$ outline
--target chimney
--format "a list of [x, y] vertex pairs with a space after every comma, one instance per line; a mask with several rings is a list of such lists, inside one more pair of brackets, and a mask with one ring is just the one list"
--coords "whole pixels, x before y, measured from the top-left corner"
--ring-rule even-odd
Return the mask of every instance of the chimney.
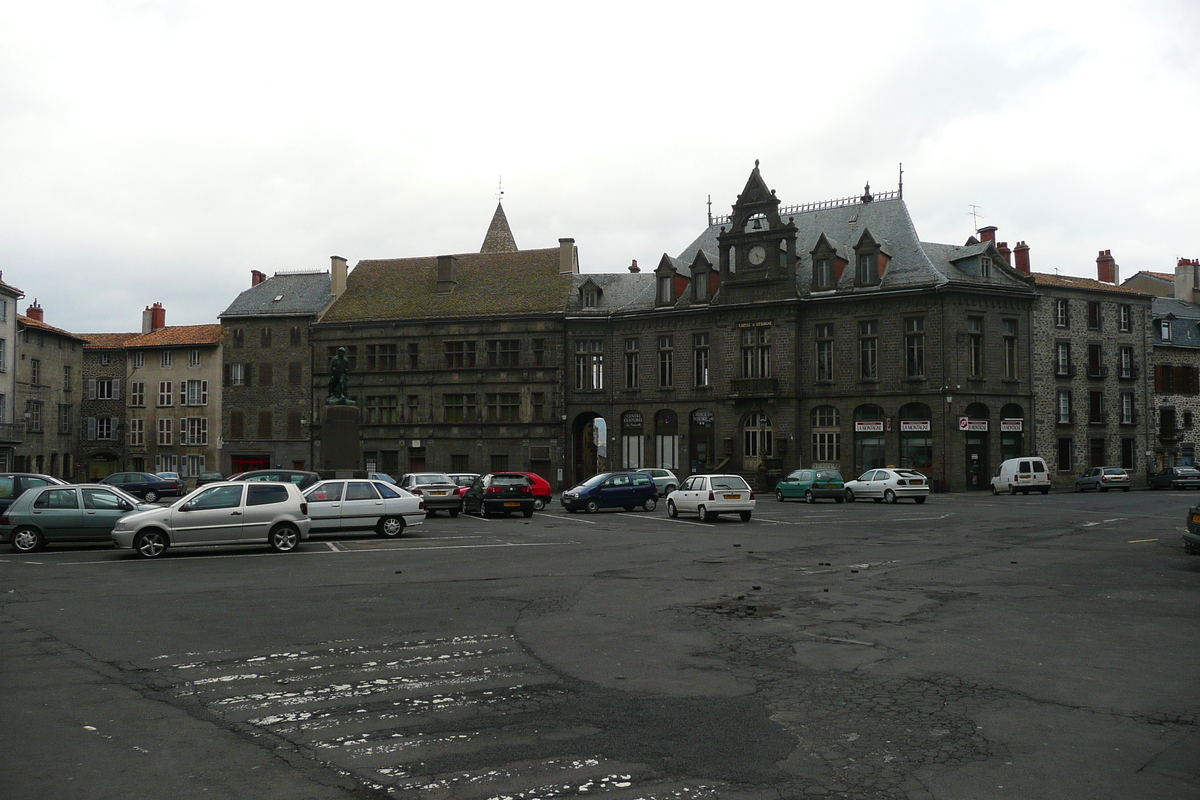
[[1100, 251], [1096, 261], [1097, 267], [1098, 281], [1114, 285], [1118, 283], [1118, 272], [1119, 268], [1111, 254], [1111, 250]]
[[982, 242], [990, 242], [994, 244], [997, 227], [995, 226], [987, 226], [977, 230], [978, 233]]
[[640, 273], [640, 269], [638, 265], [636, 260], [632, 260], [631, 264], [628, 268], [630, 273]]
[[26, 311], [26, 316], [38, 322], [44, 322], [44, 313], [42, 307], [38, 304], [38, 300], [35, 298], [32, 305], [29, 306]]
[[266, 274], [258, 270], [252, 270], [252, 281], [251, 286], [253, 287], [258, 285], [266, 280]]
[[1026, 274], [1030, 274], [1029, 246], [1023, 241], [1019, 241], [1013, 249], [1013, 254], [1015, 261], [1015, 268], [1019, 271]]
[[455, 273], [456, 257], [451, 255], [438, 256], [436, 294], [450, 294], [457, 284]]
[[560, 274], [578, 274], [579, 270], [577, 252], [573, 238], [560, 238]]
[[997, 247], [998, 251], [1008, 265], [1012, 267], [1012, 258], [1011, 260], [1012, 251], [1008, 246], [1008, 242], [1000, 242]]
[[331, 294], [336, 298], [345, 292], [348, 272], [346, 259], [336, 255], [331, 257]]
[[1197, 273], [1200, 268], [1200, 259], [1190, 259], [1179, 258], [1175, 272], [1174, 291], [1174, 299], [1194, 302], [1194, 292], [1197, 286]]

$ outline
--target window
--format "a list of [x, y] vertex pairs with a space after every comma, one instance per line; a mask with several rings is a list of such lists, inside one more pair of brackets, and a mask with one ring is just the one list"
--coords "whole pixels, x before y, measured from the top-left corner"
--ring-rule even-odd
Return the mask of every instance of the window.
[[106, 366], [110, 365], [111, 357], [109, 353], [103, 353], [100, 357], [100, 362], [102, 366]]
[[1069, 301], [1065, 299], [1056, 299], [1054, 302], [1055, 326], [1065, 328], [1069, 327]]
[[88, 385], [95, 388], [93, 392], [91, 388], [89, 390], [89, 399], [108, 400], [116, 399], [119, 395], [119, 380], [113, 379], [94, 379]]
[[244, 347], [244, 330], [239, 328], [235, 328], [231, 330], [232, 338], [232, 346], [235, 348], [240, 348]]
[[509, 460], [507, 454], [491, 454], [490, 457], [491, 472], [505, 472], [509, 469], [508, 464]]
[[639, 363], [640, 351], [640, 340], [636, 339], [625, 339], [625, 346], [624, 360], [625, 372], [625, 389], [635, 389], [639, 388], [639, 379], [640, 367]]
[[1102, 438], [1093, 438], [1089, 440], [1089, 458], [1091, 467], [1103, 467], [1107, 462], [1107, 455], [1106, 440]]
[[64, 365], [63, 370], [63, 391], [72, 391], [73, 388], [72, 383], [72, 376], [73, 378], [72, 367], [69, 365]]
[[100, 440], [111, 440], [114, 438], [115, 426], [115, 419], [110, 417], [91, 418], [95, 425], [95, 437], [88, 437]]
[[1005, 368], [1004, 377], [1009, 380], [1015, 380], [1018, 376], [1018, 321], [1013, 319], [1006, 319], [1002, 321], [1004, 336], [1004, 362]]
[[1102, 349], [1102, 345], [1096, 343], [1088, 344], [1088, 377], [1093, 378], [1100, 378], [1105, 377], [1103, 365]]
[[189, 359], [189, 367], [200, 367], [202, 363], [201, 358], [201, 351], [197, 349], [190, 350]]
[[144, 367], [145, 363], [145, 356], [144, 352], [139, 351], [134, 353], [133, 360], [133, 365], [135, 369], [140, 369]]
[[406, 399], [407, 417], [407, 421], [411, 423], [415, 423], [420, 421], [419, 416], [419, 395], [407, 395]]
[[145, 403], [145, 381], [133, 381], [129, 383], [130, 395], [130, 405], [136, 407], [144, 407]]
[[272, 346], [272, 329], [269, 327], [265, 327], [261, 329], [261, 347], [268, 348]]
[[232, 363], [229, 365], [230, 383], [233, 386], [241, 386], [246, 385], [246, 365], [241, 363]]
[[399, 397], [394, 395], [385, 396], [367, 396], [365, 400], [365, 424], [394, 424], [399, 422]]
[[230, 418], [229, 435], [230, 439], [237, 440], [244, 438], [244, 415], [242, 411], [238, 410], [234, 410], [230, 412]]
[[1057, 394], [1057, 422], [1061, 424], [1069, 424], [1073, 422], [1072, 399], [1072, 392], [1069, 390], [1059, 390]]
[[835, 462], [840, 461], [840, 440], [839, 417], [836, 407], [829, 405], [823, 405], [814, 409], [812, 413], [812, 460], [816, 462]]
[[180, 445], [201, 446], [208, 444], [208, 419], [201, 417], [191, 417], [180, 419]]
[[273, 415], [271, 411], [260, 411], [258, 415], [258, 425], [257, 438], [262, 439], [271, 439], [273, 434]]
[[0, 339], [0, 372], [7, 372], [7, 348], [5, 339]]
[[476, 364], [476, 343], [472, 341], [446, 341], [444, 345], [445, 362], [448, 369], [474, 368]]
[[770, 419], [763, 414], [752, 413], [748, 418], [743, 430], [743, 438], [744, 456], [751, 458], [767, 458], [773, 456], [773, 429]]
[[1105, 423], [1103, 391], [1089, 391], [1089, 424], [1097, 425], [1101, 425]]
[[878, 321], [864, 321], [859, 323], [860, 367], [860, 377], [865, 380], [874, 380], [878, 378]]
[[532, 418], [534, 422], [546, 422], [545, 409], [545, 398], [546, 396], [544, 392], [532, 392], [531, 396]]
[[58, 409], [58, 434], [70, 434], [72, 426], [72, 405], [68, 404], [59, 404]]
[[820, 323], [815, 326], [816, 348], [816, 381], [832, 381], [834, 373], [834, 327], [833, 323]]
[[203, 380], [188, 380], [180, 382], [180, 405], [187, 406], [206, 406], [208, 403], [208, 382]]
[[132, 446], [144, 446], [145, 442], [144, 423], [143, 419], [134, 418], [129, 420], [129, 444]]
[[1167, 342], [1171, 341], [1171, 329], [1169, 320], [1161, 320], [1159, 324], [1160, 330], [1160, 337], [1163, 342]]
[[1133, 353], [1133, 348], [1128, 346], [1121, 346], [1119, 353], [1119, 378], [1134, 378]]
[[1195, 367], [1178, 365], [1155, 365], [1155, 392], [1162, 394], [1173, 394], [1194, 395], [1200, 392], [1200, 372]]
[[1120, 304], [1118, 307], [1118, 329], [1122, 332], [1128, 332], [1132, 330], [1132, 307], [1127, 304]]
[[470, 465], [470, 459], [468, 454], [451, 454], [451, 471], [457, 473], [462, 473], [471, 472]]
[[693, 277], [693, 297], [698, 301], [704, 302], [708, 300], [709, 274], [707, 270], [703, 270], [696, 273]]
[[488, 367], [508, 368], [519, 366], [520, 340], [490, 340], [486, 342]]
[[770, 327], [762, 327], [741, 328], [741, 378], [765, 378], [771, 376], [771, 356]]
[[968, 339], [968, 374], [972, 377], [983, 377], [983, 317], [968, 317], [967, 321]]
[[161, 353], [161, 366], [164, 368], [170, 368], [172, 365], [172, 351], [166, 350]]
[[397, 369], [397, 345], [393, 344], [385, 345], [369, 345], [365, 346], [366, 366], [367, 371], [393, 371]]
[[1102, 326], [1101, 303], [1097, 301], [1089, 301], [1087, 305], [1088, 309], [1088, 329], [1099, 330]]
[[865, 286], [872, 285], [878, 282], [877, 266], [878, 262], [878, 256], [874, 253], [862, 253], [857, 256], [856, 284]]
[[1072, 375], [1071, 362], [1071, 350], [1070, 343], [1064, 342], [1057, 342], [1055, 352], [1055, 371], [1056, 375], [1065, 377]]
[[1059, 472], [1070, 472], [1074, 470], [1073, 460], [1073, 440], [1069, 438], [1059, 438], [1057, 450], [1057, 468]]
[[273, 363], [269, 362], [265, 362], [259, 365], [258, 372], [258, 386], [268, 387], [273, 385]]
[[460, 423], [474, 421], [476, 414], [476, 394], [457, 394], [445, 394], [443, 398], [445, 421], [451, 423]]
[[419, 359], [420, 347], [418, 342], [410, 342], [406, 344], [406, 349], [408, 360], [408, 365], [410, 370], [415, 370], [419, 368]]
[[26, 430], [33, 432], [41, 432], [43, 428], [42, 416], [43, 404], [38, 401], [29, 400], [26, 404], [25, 414], [26, 424]]
[[910, 318], [905, 320], [906, 377], [911, 378], [923, 378], [925, 373], [924, 364], [925, 349], [924, 344], [924, 318]]
[[710, 367], [710, 334], [706, 333], [693, 334], [694, 362], [694, 377], [695, 385], [699, 387], [710, 385], [709, 371]]
[[659, 304], [671, 303], [673, 300], [673, 283], [672, 276], [668, 274], [658, 276], [657, 281], [657, 299]]
[[288, 385], [293, 386], [299, 386], [303, 385], [303, 366], [302, 362], [288, 362]]
[[658, 382], [660, 387], [664, 388], [673, 386], [673, 335], [668, 335], [658, 336]]
[[1135, 468], [1136, 448], [1136, 440], [1132, 438], [1123, 438], [1121, 441], [1121, 466], [1127, 470], [1132, 470]]
[[168, 417], [160, 417], [157, 422], [157, 444], [160, 446], [169, 446], [173, 445], [173, 420]]
[[596, 286], [590, 284], [581, 288], [581, 305], [585, 308], [595, 308], [598, 304], [599, 292]]
[[520, 403], [520, 393], [494, 393], [484, 395], [488, 422], [514, 422], [519, 421]]
[[532, 339], [531, 348], [533, 356], [534, 366], [544, 366], [545, 362], [545, 339], [539, 338]]
[[302, 428], [303, 419], [300, 411], [288, 411], [286, 421], [286, 438], [291, 439], [299, 439], [303, 437]]
[[157, 407], [169, 407], [173, 405], [173, 382], [169, 381], [160, 381], [158, 385], [158, 396]]
[[582, 390], [603, 389], [603, 340], [575, 340], [575, 389]]
[[826, 257], [815, 259], [813, 270], [813, 290], [817, 291], [830, 290], [834, 288], [834, 267], [832, 258]]
[[1120, 420], [1122, 424], [1135, 424], [1136, 418], [1133, 392], [1121, 392], [1121, 418]]
[[36, 386], [40, 385], [40, 359], [30, 359], [30, 386]]

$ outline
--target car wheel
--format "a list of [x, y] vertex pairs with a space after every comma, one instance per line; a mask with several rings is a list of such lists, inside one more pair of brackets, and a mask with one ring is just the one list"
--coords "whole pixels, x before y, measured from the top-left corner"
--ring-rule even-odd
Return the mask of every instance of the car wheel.
[[749, 522], [752, 517], [752, 511], [741, 511], [740, 514], [740, 518], [742, 522]]
[[589, 514], [593, 514], [598, 512], [600, 508], [598, 501], [593, 499], [586, 502], [585, 509]]
[[492, 516], [492, 512], [485, 507], [481, 504], [480, 512], [480, 516], [484, 518], [489, 518]]
[[157, 501], [160, 495], [154, 490], [148, 490], [145, 494], [144, 498], [147, 503], [153, 503]]
[[1128, 492], [1130, 491], [1130, 487], [1123, 487], [1122, 490], [1124, 492]]
[[1046, 495], [1048, 495], [1049, 491], [1049, 487], [1041, 489], [1041, 494]]
[[545, 500], [541, 498], [535, 498], [533, 505], [534, 511], [541, 511], [545, 508], [546, 504]]
[[1185, 552], [1190, 555], [1200, 555], [1200, 545], [1194, 543], [1188, 540], [1184, 540], [1184, 544]]
[[530, 518], [534, 515], [534, 511], [533, 509], [529, 509], [522, 512], [524, 517], [526, 518]]
[[669, 484], [665, 489], [659, 496], [665, 497], [667, 496], [678, 488], [673, 484]]
[[159, 558], [166, 550], [169, 544], [166, 534], [159, 530], [149, 530], [138, 534], [133, 543], [134, 552], [140, 557], [148, 559]]
[[991, 484], [991, 492], [993, 496], [998, 496], [1000, 493], [995, 484]]
[[1075, 487], [1075, 491], [1078, 492], [1082, 492], [1084, 491], [1082, 485], [1078, 483], [1076, 483]]
[[578, 508], [566, 508], [567, 512], [573, 514], [578, 512]]
[[292, 551], [298, 547], [300, 540], [300, 534], [298, 529], [289, 524], [281, 524], [271, 531], [269, 539], [269, 544], [272, 550], [282, 553]]
[[432, 509], [428, 509], [427, 508], [426, 513], [427, 518], [432, 517], [436, 515], [436, 510]]
[[453, 509], [448, 512], [451, 518], [455, 518], [459, 515], [460, 511], [461, 510], [455, 509]]
[[922, 504], [926, 501], [927, 497], [925, 496], [918, 496], [914, 498], [914, 499], [917, 504]]
[[701, 504], [698, 509], [700, 520], [704, 522], [713, 522], [717, 519], [717, 515], [708, 511], [706, 507]]
[[1099, 486], [1099, 490], [1101, 493], [1105, 493], [1108, 491], [1108, 487], [1101, 486], [1100, 488]]
[[391, 515], [382, 517], [377, 524], [377, 532], [380, 537], [389, 538], [397, 538], [402, 536], [405, 525], [403, 518], [398, 516]]
[[30, 553], [35, 552], [41, 549], [45, 546], [45, 540], [43, 534], [37, 529], [30, 527], [22, 527], [15, 530], [12, 535], [11, 547], [14, 551], [22, 553]]
[[678, 517], [678, 511], [674, 502], [668, 499], [667, 506], [667, 513], [668, 517], [673, 519]]
[[897, 500], [895, 493], [891, 489], [887, 489], [884, 494], [884, 501], [889, 504], [894, 504]]
[[852, 489], [845, 489], [845, 500], [852, 503], [855, 502], [855, 497], [854, 493]]
[[804, 498], [807, 504], [815, 504], [815, 496], [811, 490], [806, 490]]
[[843, 503], [846, 498], [843, 496], [838, 496], [834, 498], [836, 503], [839, 504]]
[[642, 506], [643, 510], [650, 512], [655, 511], [657, 504], [657, 499], [653, 497], [649, 497], [644, 500]]
[[1021, 491], [1023, 496], [1028, 496], [1029, 494], [1029, 489], [1025, 489]]
[[781, 490], [776, 489], [775, 493], [775, 497], [778, 502], [784, 502], [785, 500], [784, 496]]
[[1008, 492], [1011, 496], [1015, 496], [1018, 492], [1016, 486], [1010, 483]]

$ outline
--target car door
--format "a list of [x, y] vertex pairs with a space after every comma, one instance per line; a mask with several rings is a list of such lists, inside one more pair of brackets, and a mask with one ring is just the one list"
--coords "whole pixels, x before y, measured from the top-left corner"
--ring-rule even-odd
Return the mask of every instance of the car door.
[[341, 481], [329, 481], [312, 488], [305, 497], [308, 504], [308, 515], [312, 521], [311, 532], [324, 532], [340, 530], [342, 524], [341, 520], [342, 512], [341, 507], [345, 484]]
[[246, 486], [242, 523], [241, 539], [245, 541], [267, 541], [271, 528], [279, 514], [279, 506], [288, 502], [292, 495], [287, 485], [280, 482], [252, 483]]
[[242, 538], [244, 517], [242, 501], [247, 484], [239, 483], [206, 487], [193, 496], [191, 500], [173, 509], [171, 516], [171, 524], [175, 541], [180, 544], [216, 543], [237, 542]]
[[346, 485], [346, 490], [342, 506], [342, 518], [341, 525], [343, 529], [366, 529], [373, 528], [384, 513], [384, 502], [370, 481], [349, 481]]
[[82, 536], [84, 530], [82, 509], [79, 502], [79, 490], [73, 487], [44, 488], [31, 505], [31, 517], [35, 525], [41, 530], [47, 541], [60, 541], [78, 539]]
[[680, 511], [695, 512], [697, 509], [701, 491], [707, 491], [707, 477], [695, 476], [689, 480], [688, 488], [682, 494], [682, 504], [676, 504]]
[[81, 487], [83, 505], [81, 538], [103, 541], [111, 538], [111, 532], [118, 519], [134, 510], [129, 502], [112, 490], [92, 487]]

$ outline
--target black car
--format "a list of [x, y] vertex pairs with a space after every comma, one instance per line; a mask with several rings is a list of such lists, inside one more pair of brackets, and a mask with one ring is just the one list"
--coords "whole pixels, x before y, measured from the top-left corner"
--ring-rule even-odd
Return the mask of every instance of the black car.
[[295, 484], [302, 492], [321, 480], [320, 475], [316, 472], [300, 470], [254, 470], [236, 474], [224, 480], [234, 481], [283, 482], [289, 482]]
[[221, 472], [201, 472], [199, 476], [196, 478], [195, 485], [198, 488], [206, 484], [216, 482], [225, 481], [226, 479]]
[[149, 503], [153, 503], [162, 497], [170, 497], [179, 496], [186, 493], [183, 482], [178, 479], [169, 479], [145, 472], [117, 472], [101, 478], [100, 483], [113, 485]]
[[9, 507], [21, 494], [30, 489], [50, 485], [62, 485], [67, 483], [62, 480], [48, 475], [28, 473], [2, 473], [0, 477], [0, 514]]
[[630, 512], [639, 506], [647, 511], [653, 511], [657, 505], [658, 489], [650, 475], [639, 472], [616, 472], [596, 475], [563, 492], [560, 497], [560, 502], [568, 512], [574, 513], [581, 509], [593, 514], [603, 508], [618, 507]]
[[1166, 467], [1158, 473], [1149, 477], [1150, 488], [1155, 489], [1167, 488], [1172, 489], [1200, 489], [1200, 469], [1189, 467]]
[[490, 516], [495, 513], [508, 516], [519, 510], [526, 518], [534, 515], [534, 493], [533, 482], [525, 475], [518, 473], [490, 473], [477, 478], [463, 495], [463, 512], [469, 514], [480, 514], [485, 517]]

